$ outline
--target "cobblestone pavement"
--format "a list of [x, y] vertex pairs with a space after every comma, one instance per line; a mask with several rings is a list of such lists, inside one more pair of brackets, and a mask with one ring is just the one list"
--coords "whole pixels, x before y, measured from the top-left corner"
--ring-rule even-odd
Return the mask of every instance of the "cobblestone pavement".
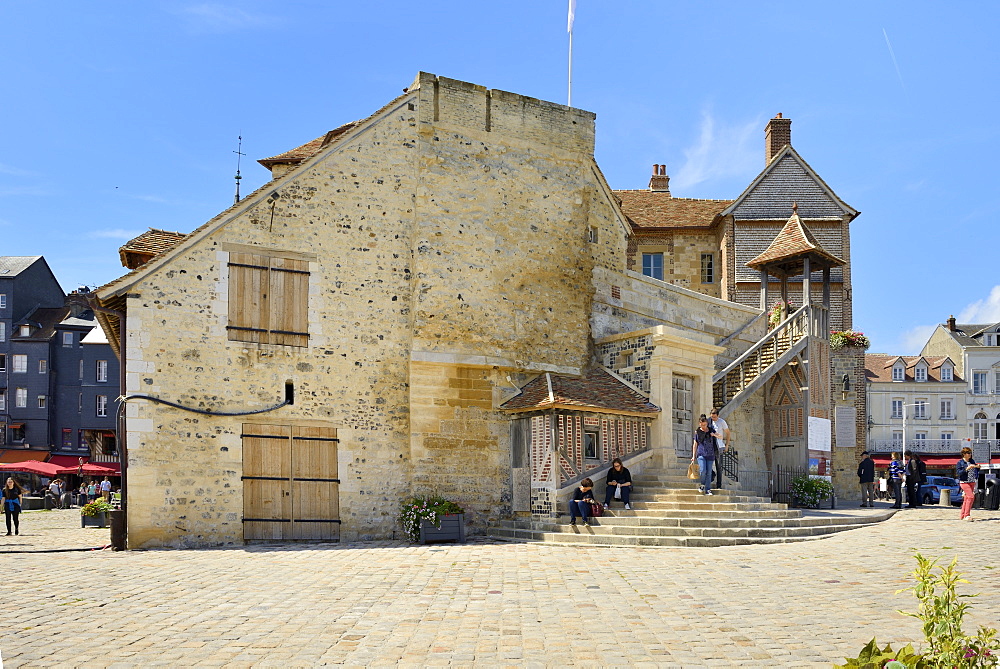
[[[78, 510], [23, 513], [21, 537], [0, 537], [0, 587], [7, 605], [0, 629], [0, 649], [5, 667], [259, 666], [306, 667], [328, 664], [388, 666], [826, 666], [856, 652], [876, 634], [881, 643], [922, 642], [918, 621], [895, 612], [916, 609], [912, 593], [894, 593], [910, 585], [914, 551], [957, 563], [972, 583], [961, 591], [982, 594], [973, 600], [965, 630], [1000, 621], [1000, 512], [974, 512], [981, 522], [959, 523], [957, 509], [929, 508], [903, 511], [884, 523], [802, 543], [716, 548], [586, 548], [473, 541], [464, 545], [414, 546], [398, 542], [259, 546], [212, 550], [47, 552], [18, 552], [107, 545], [108, 530], [80, 529]], [[864, 514], [864, 508], [829, 513]]]

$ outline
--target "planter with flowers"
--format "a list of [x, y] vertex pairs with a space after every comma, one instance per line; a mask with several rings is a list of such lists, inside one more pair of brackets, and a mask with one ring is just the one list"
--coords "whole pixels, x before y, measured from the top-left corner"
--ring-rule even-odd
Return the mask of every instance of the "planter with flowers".
[[870, 347], [870, 340], [862, 332], [849, 330], [843, 331], [831, 331], [830, 336], [830, 346], [832, 350], [839, 350], [849, 346], [867, 349]]
[[782, 322], [792, 311], [792, 306], [791, 302], [778, 301], [768, 310], [768, 330], [772, 329]]
[[102, 528], [107, 527], [108, 515], [112, 508], [111, 504], [102, 498], [97, 499], [88, 503], [81, 508], [81, 527], [98, 527]]
[[452, 541], [465, 542], [464, 510], [457, 504], [438, 496], [431, 497], [415, 497], [403, 503], [400, 508], [399, 520], [408, 538], [412, 541], [426, 544]]

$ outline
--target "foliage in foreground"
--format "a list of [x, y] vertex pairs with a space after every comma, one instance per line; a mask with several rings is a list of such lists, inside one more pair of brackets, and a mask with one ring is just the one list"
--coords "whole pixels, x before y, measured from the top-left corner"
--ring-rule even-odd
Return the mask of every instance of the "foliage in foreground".
[[805, 475], [801, 475], [794, 478], [791, 483], [791, 491], [795, 500], [797, 505], [803, 506], [807, 508], [816, 508], [822, 500], [829, 498], [833, 492], [833, 486], [831, 482], [825, 479], [812, 477]]
[[424, 498], [416, 497], [402, 503], [400, 510], [399, 520], [408, 538], [412, 541], [419, 541], [421, 520], [430, 520], [436, 527], [441, 528], [441, 517], [445, 515], [461, 514], [465, 511], [457, 504], [438, 496]]
[[[958, 583], [968, 583], [956, 569], [957, 557], [947, 566], [939, 566], [936, 559], [930, 560], [916, 552], [917, 568], [912, 572], [917, 581], [915, 586], [897, 592], [913, 591], [919, 602], [918, 612], [899, 612], [921, 620], [927, 650], [922, 654], [916, 654], [910, 644], [894, 653], [889, 644], [880, 650], [874, 637], [862, 650], [857, 658], [845, 658], [846, 664], [834, 666], [855, 669], [948, 669], [976, 669], [1000, 666], [1000, 647], [997, 642], [997, 630], [980, 626], [975, 636], [967, 636], [962, 629], [962, 622], [970, 606], [958, 600], [976, 596], [956, 593]], [[935, 566], [939, 573], [934, 573]]]

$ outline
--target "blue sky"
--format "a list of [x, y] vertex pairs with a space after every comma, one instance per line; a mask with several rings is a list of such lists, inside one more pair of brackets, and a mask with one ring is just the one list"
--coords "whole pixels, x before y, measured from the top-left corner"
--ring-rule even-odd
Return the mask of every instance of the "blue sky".
[[[597, 112], [597, 159], [613, 188], [645, 188], [652, 163], [667, 164], [675, 197], [735, 198], [763, 167], [763, 126], [779, 111], [792, 120], [793, 145], [839, 195], [863, 214], [852, 225], [855, 327], [872, 336], [874, 352], [916, 354], [930, 327], [953, 314], [961, 321], [1000, 321], [1000, 278], [990, 258], [998, 236], [998, 52], [995, 43], [1000, 4], [976, 2], [773, 2], [578, 0], [574, 34], [573, 106]], [[565, 104], [567, 71], [567, 0], [376, 2], [53, 1], [45, 3], [3, 3], [0, 36], [5, 51], [0, 124], [0, 254], [45, 255], [65, 289], [103, 284], [122, 273], [116, 248], [149, 227], [188, 232], [232, 203], [237, 135], [243, 135], [243, 194], [265, 183], [269, 174], [254, 161], [292, 148], [348, 121], [364, 117], [401, 92], [420, 70]]]

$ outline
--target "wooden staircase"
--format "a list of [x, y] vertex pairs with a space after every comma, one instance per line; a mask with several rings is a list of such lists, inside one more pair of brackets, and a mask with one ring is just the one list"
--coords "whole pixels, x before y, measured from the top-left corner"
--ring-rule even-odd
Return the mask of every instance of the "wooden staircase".
[[[558, 519], [502, 521], [487, 532], [490, 537], [502, 540], [602, 546], [674, 547], [682, 546], [700, 547], [793, 542], [822, 538], [836, 532], [859, 528], [891, 517], [891, 510], [874, 510], [862, 517], [828, 514], [809, 516], [798, 510], [739, 490], [738, 485], [727, 480], [727, 489], [714, 491], [711, 497], [697, 491], [697, 482], [687, 479], [679, 464], [669, 469], [647, 470], [632, 477], [636, 491], [631, 498], [632, 511], [625, 511], [619, 500], [599, 518], [592, 518], [590, 527], [569, 524], [568, 510]], [[594, 497], [603, 502], [603, 486]]]

